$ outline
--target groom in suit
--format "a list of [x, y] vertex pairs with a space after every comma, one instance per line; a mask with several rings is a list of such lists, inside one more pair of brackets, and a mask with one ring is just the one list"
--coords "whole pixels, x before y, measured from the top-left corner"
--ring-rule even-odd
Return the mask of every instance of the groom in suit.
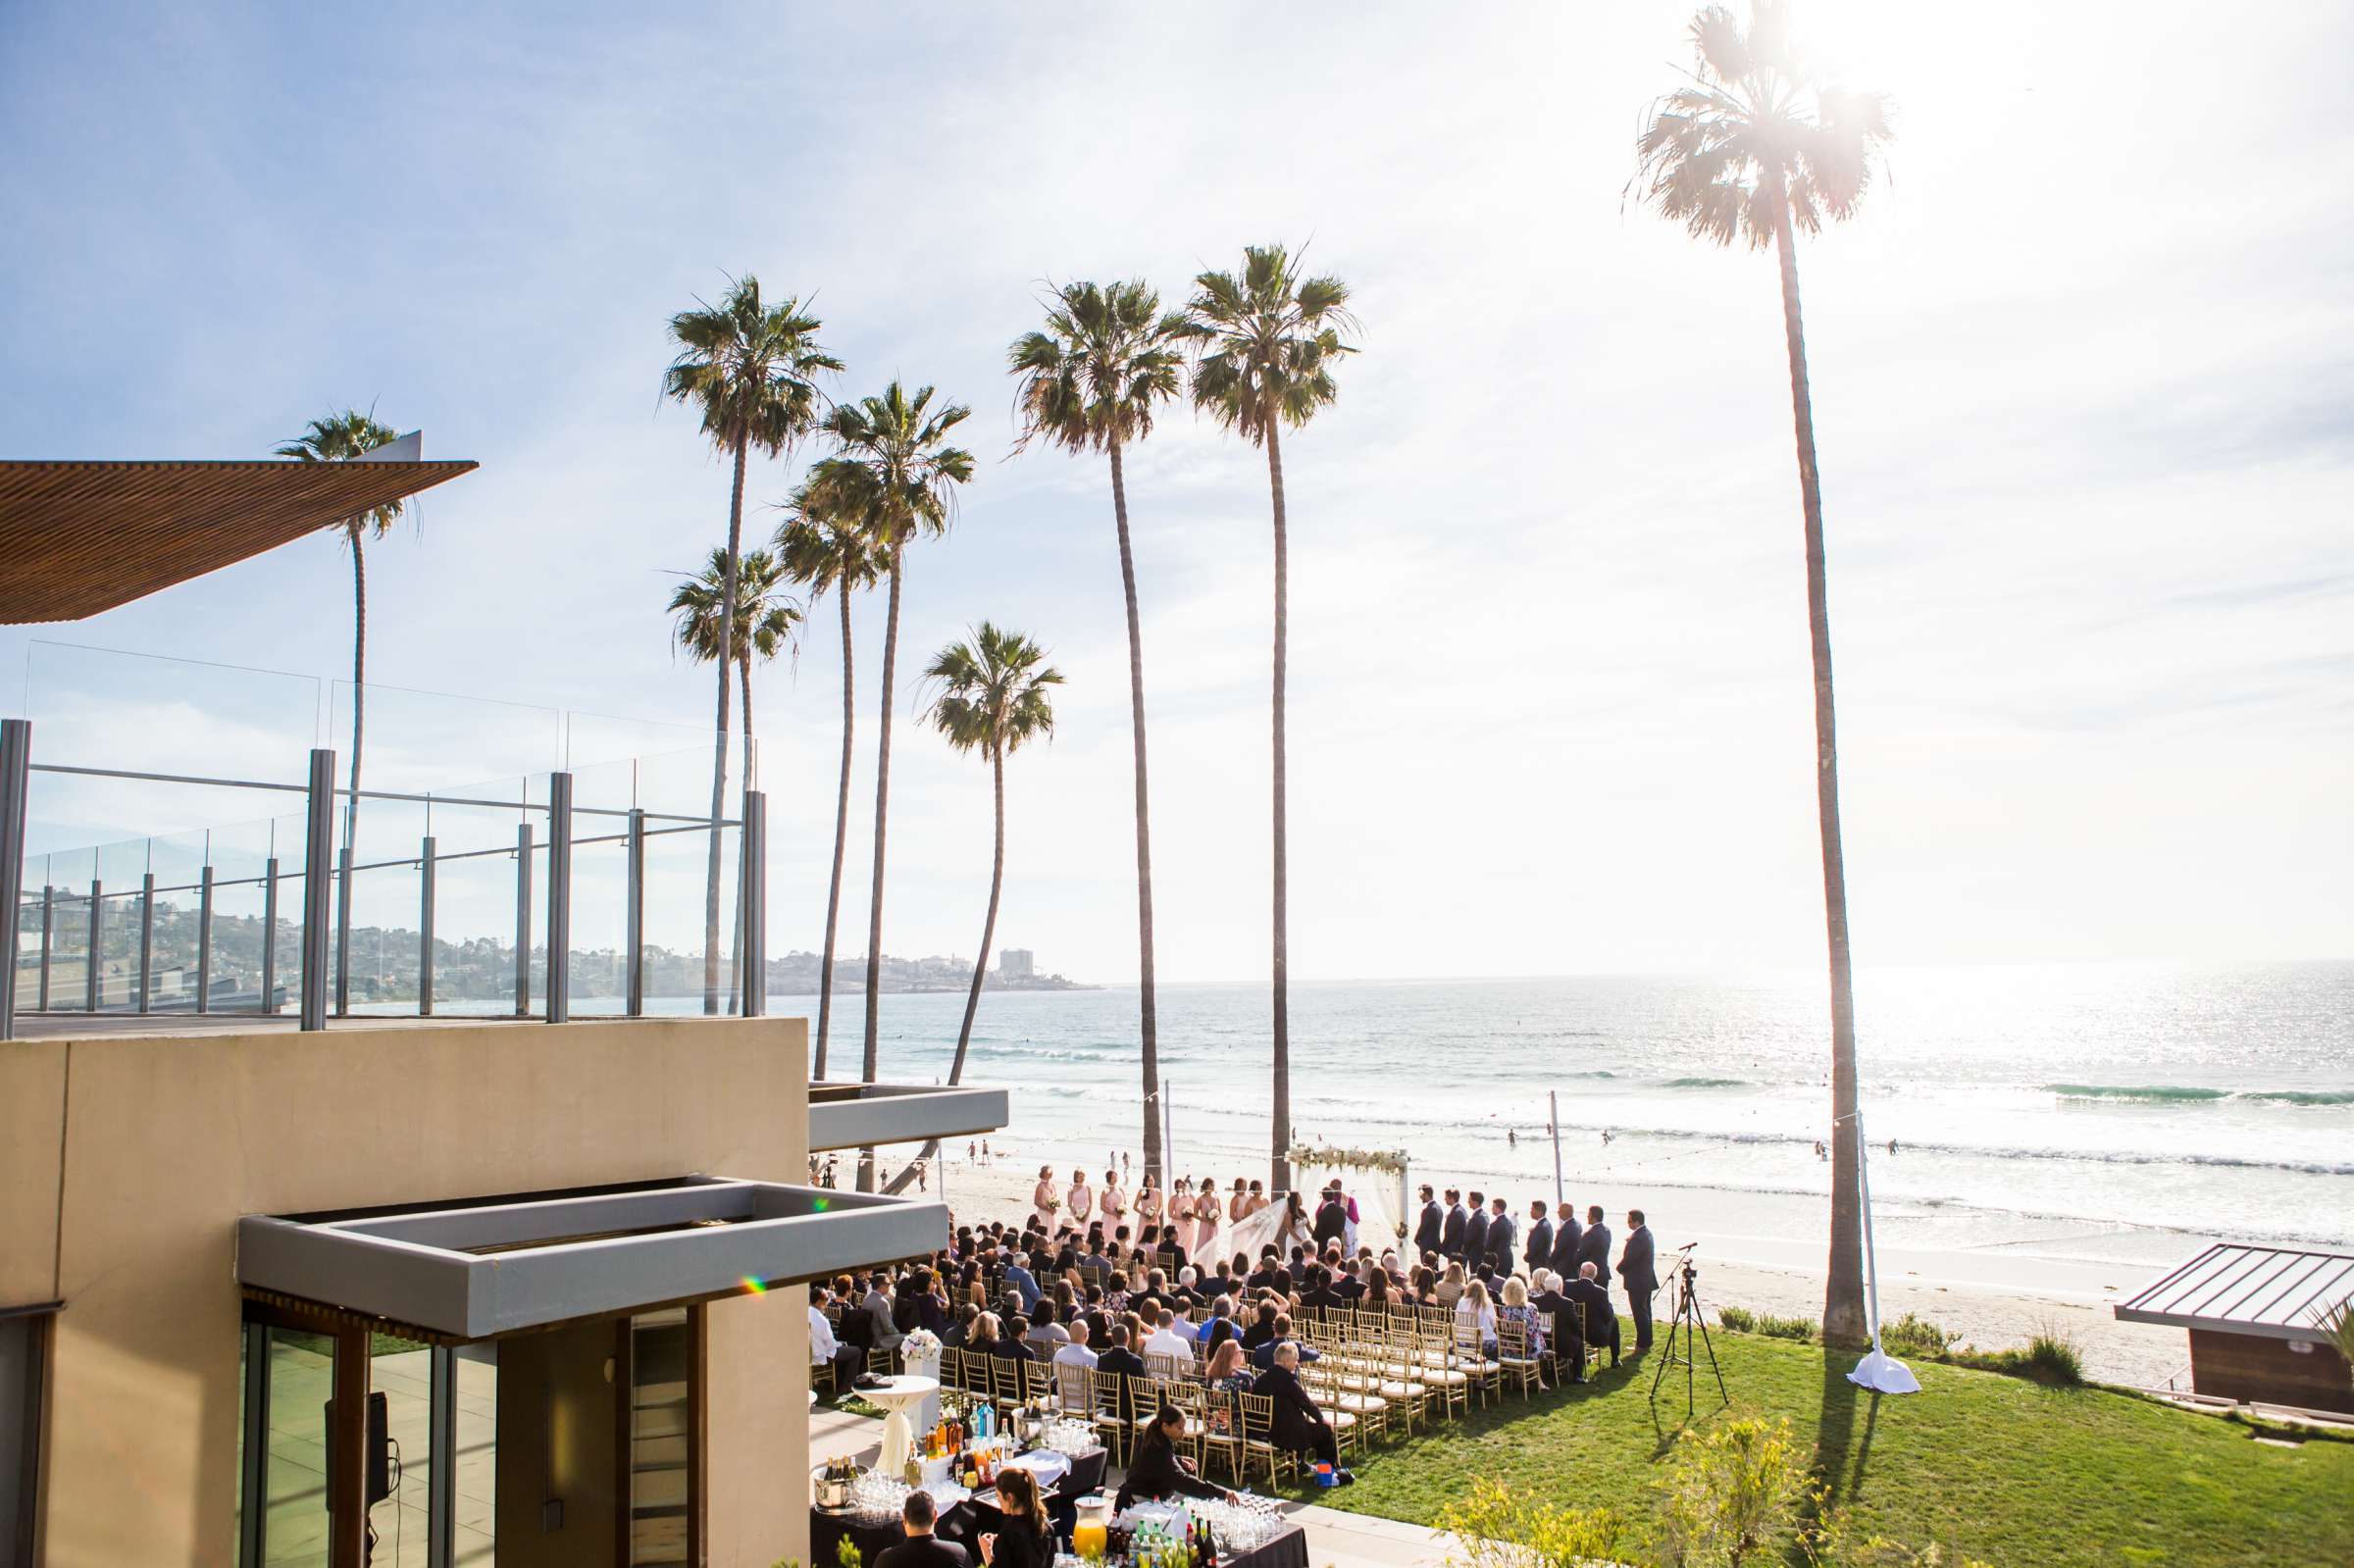
[[1437, 1200], [1432, 1186], [1424, 1185], [1419, 1189], [1423, 1202], [1413, 1241], [1417, 1257], [1422, 1254], [1439, 1251], [1442, 1246], [1445, 1222], [1445, 1214]]
[[1531, 1202], [1530, 1225], [1523, 1260], [1533, 1281], [1539, 1271], [1550, 1267], [1554, 1236], [1554, 1227], [1542, 1198]]
[[1461, 1203], [1459, 1189], [1449, 1189], [1445, 1194], [1449, 1209], [1445, 1219], [1442, 1245], [1443, 1255], [1454, 1260], [1460, 1260], [1464, 1254], [1464, 1242], [1467, 1226], [1467, 1214]]
[[1643, 1210], [1630, 1210], [1626, 1216], [1629, 1231], [1617, 1270], [1629, 1300], [1629, 1314], [1635, 1323], [1635, 1348], [1638, 1354], [1648, 1349], [1653, 1342], [1652, 1304], [1658, 1286], [1655, 1270], [1654, 1239], [1646, 1225]]

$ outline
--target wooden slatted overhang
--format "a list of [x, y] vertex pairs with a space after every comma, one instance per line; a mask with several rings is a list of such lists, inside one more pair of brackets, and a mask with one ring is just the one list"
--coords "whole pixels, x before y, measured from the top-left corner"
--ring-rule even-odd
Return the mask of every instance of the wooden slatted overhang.
[[291, 460], [213, 461], [0, 461], [0, 625], [79, 620], [206, 574], [446, 481], [479, 466], [469, 460], [310, 463]]

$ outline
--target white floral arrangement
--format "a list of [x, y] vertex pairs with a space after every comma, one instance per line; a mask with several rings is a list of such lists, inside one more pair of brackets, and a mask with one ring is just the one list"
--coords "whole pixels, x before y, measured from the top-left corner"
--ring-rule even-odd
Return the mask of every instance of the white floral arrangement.
[[1380, 1172], [1393, 1175], [1403, 1175], [1407, 1169], [1407, 1156], [1404, 1151], [1384, 1150], [1343, 1149], [1296, 1144], [1289, 1150], [1288, 1159], [1296, 1166]]
[[938, 1337], [929, 1331], [919, 1328], [904, 1336], [899, 1342], [902, 1353], [922, 1357], [938, 1356], [942, 1348], [942, 1343]]

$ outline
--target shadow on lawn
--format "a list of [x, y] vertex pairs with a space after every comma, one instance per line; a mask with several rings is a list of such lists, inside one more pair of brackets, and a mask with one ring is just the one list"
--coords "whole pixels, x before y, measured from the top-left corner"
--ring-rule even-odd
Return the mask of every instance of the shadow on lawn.
[[[1817, 1444], [1825, 1506], [1835, 1506], [1863, 1494], [1868, 1455], [1882, 1395], [1875, 1391], [1864, 1391], [1847, 1377], [1859, 1358], [1854, 1355], [1827, 1351], [1823, 1355]], [[1859, 1439], [1856, 1430], [1856, 1413], [1859, 1400], [1866, 1402], [1863, 1430]]]

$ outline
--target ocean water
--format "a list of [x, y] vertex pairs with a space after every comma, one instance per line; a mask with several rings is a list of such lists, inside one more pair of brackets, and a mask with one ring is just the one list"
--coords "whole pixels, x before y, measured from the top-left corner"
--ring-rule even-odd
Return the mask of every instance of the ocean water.
[[[1931, 1222], [1947, 1213], [1958, 1237], [2001, 1235], [2004, 1216], [2335, 1245], [2354, 1243], [2354, 962], [2206, 967], [2111, 964], [1867, 971], [1857, 977], [1860, 1078], [1874, 1204]], [[1819, 976], [1766, 974], [1721, 979], [1656, 977], [1295, 984], [1292, 991], [1294, 1123], [1306, 1141], [1402, 1149], [1433, 1175], [1476, 1177], [1519, 1200], [1551, 1191], [1546, 1091], [1558, 1090], [1568, 1180], [1669, 1195], [1694, 1189], [1820, 1196], [1829, 1178], [1813, 1145], [1828, 1136], [1827, 1011]], [[1141, 1120], [1133, 987], [984, 994], [965, 1079], [1014, 1090], [1004, 1147], [1099, 1161], [1113, 1146], [1136, 1147]], [[1159, 992], [1159, 1038], [1181, 1172], [1262, 1175], [1268, 1141], [1269, 1022], [1264, 985], [1166, 985]], [[964, 1001], [961, 993], [885, 996], [879, 1037], [883, 1077], [908, 1083], [945, 1078]], [[861, 997], [837, 997], [831, 1076], [855, 1076]], [[816, 1014], [814, 997], [777, 996], [771, 1012]]]

